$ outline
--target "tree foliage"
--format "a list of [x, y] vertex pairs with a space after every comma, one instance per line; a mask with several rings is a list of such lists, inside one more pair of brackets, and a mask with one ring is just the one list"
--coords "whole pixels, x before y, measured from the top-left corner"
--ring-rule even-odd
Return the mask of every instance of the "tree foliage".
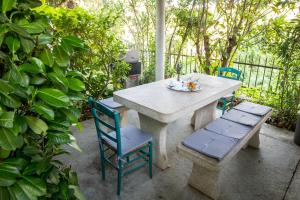
[[83, 80], [86, 85], [86, 95], [90, 95], [97, 99], [112, 95], [113, 91], [123, 88], [123, 80], [126, 78], [129, 67], [126, 63], [121, 60], [122, 56], [125, 52], [125, 48], [122, 42], [118, 39], [117, 35], [118, 29], [115, 28], [119, 22], [120, 14], [109, 9], [102, 9], [95, 12], [89, 12], [79, 7], [72, 9], [62, 7], [56, 8], [48, 6], [43, 6], [38, 9], [38, 13], [44, 13], [52, 20], [56, 33], [63, 35], [71, 34], [75, 35], [85, 42], [88, 48], [83, 52], [77, 52], [75, 56], [70, 61], [72, 69], [80, 71], [83, 75]]
[[64, 150], [63, 145], [69, 145], [78, 149], [75, 139], [71, 134], [69, 129], [72, 123], [77, 123], [80, 112], [75, 106], [82, 98], [82, 92], [85, 88], [81, 74], [77, 71], [69, 68], [72, 55], [77, 51], [83, 49], [84, 45], [82, 41], [71, 35], [60, 36], [51, 30], [51, 23], [48, 18], [35, 12], [34, 8], [42, 4], [37, 0], [0, 0], [1, 11], [0, 18], [0, 118], [0, 193], [1, 199], [35, 200], [40, 199], [82, 199], [78, 186], [76, 173], [59, 161], [56, 156], [68, 153]]

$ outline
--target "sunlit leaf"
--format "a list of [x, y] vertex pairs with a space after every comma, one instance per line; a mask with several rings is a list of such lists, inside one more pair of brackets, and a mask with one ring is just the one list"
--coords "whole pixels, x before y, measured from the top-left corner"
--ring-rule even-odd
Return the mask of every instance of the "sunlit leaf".
[[41, 99], [46, 103], [54, 107], [59, 107], [57, 108], [64, 107], [68, 107], [70, 102], [69, 97], [59, 90], [50, 88], [46, 88], [38, 91], [37, 96]]
[[3, 128], [0, 127], [0, 147], [1, 147], [6, 150], [15, 150], [23, 145], [23, 137], [19, 135], [20, 136], [16, 136], [12, 130], [11, 129]]
[[46, 132], [48, 129], [48, 127], [46, 123], [42, 120], [36, 117], [28, 116], [26, 116], [26, 121], [28, 125], [34, 133], [39, 134], [46, 134]]

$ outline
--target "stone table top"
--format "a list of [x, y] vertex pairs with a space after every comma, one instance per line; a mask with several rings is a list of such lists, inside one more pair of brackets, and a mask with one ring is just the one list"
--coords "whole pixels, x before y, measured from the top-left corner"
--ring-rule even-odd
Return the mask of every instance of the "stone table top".
[[193, 79], [199, 78], [199, 82], [202, 88], [199, 92], [181, 92], [168, 89], [167, 86], [171, 79], [168, 79], [138, 86], [114, 92], [114, 100], [130, 109], [136, 110], [138, 112], [161, 122], [168, 123], [173, 121], [185, 115], [201, 108], [240, 88], [241, 82], [239, 81], [202, 74], [192, 74], [188, 76], [193, 76]]

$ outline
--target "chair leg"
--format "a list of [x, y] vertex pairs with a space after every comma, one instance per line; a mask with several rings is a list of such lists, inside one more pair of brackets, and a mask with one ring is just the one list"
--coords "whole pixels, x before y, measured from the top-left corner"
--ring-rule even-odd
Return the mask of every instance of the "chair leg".
[[120, 195], [122, 183], [122, 163], [120, 159], [118, 159], [118, 179], [117, 183], [118, 181], [117, 186], [117, 195]]
[[152, 151], [152, 142], [149, 142], [149, 176], [152, 180], [152, 156], [153, 158]]
[[102, 180], [105, 181], [105, 162], [104, 155], [105, 154], [101, 153], [101, 158], [100, 156], [101, 164], [101, 168], [102, 176]]
[[226, 98], [223, 102], [222, 113], [223, 116], [226, 110], [227, 105], [227, 101]]

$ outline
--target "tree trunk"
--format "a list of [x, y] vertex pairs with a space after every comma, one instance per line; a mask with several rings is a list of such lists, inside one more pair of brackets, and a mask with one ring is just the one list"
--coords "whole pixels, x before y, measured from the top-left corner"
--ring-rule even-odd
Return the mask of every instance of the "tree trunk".
[[208, 35], [204, 35], [204, 42], [205, 58], [205, 65], [204, 69], [206, 74], [210, 74], [211, 73], [210, 69], [211, 63], [210, 59], [211, 55], [211, 51], [210, 46], [209, 37]]
[[178, 52], [174, 66], [175, 69], [176, 67], [177, 63], [178, 64], [181, 54], [183, 47], [184, 44], [187, 38], [187, 37], [192, 25], [192, 19], [191, 21], [193, 11], [196, 4], [196, 0], [194, 0], [193, 3], [192, 7], [190, 11], [190, 18], [186, 27], [185, 32], [183, 36], [181, 44]]

